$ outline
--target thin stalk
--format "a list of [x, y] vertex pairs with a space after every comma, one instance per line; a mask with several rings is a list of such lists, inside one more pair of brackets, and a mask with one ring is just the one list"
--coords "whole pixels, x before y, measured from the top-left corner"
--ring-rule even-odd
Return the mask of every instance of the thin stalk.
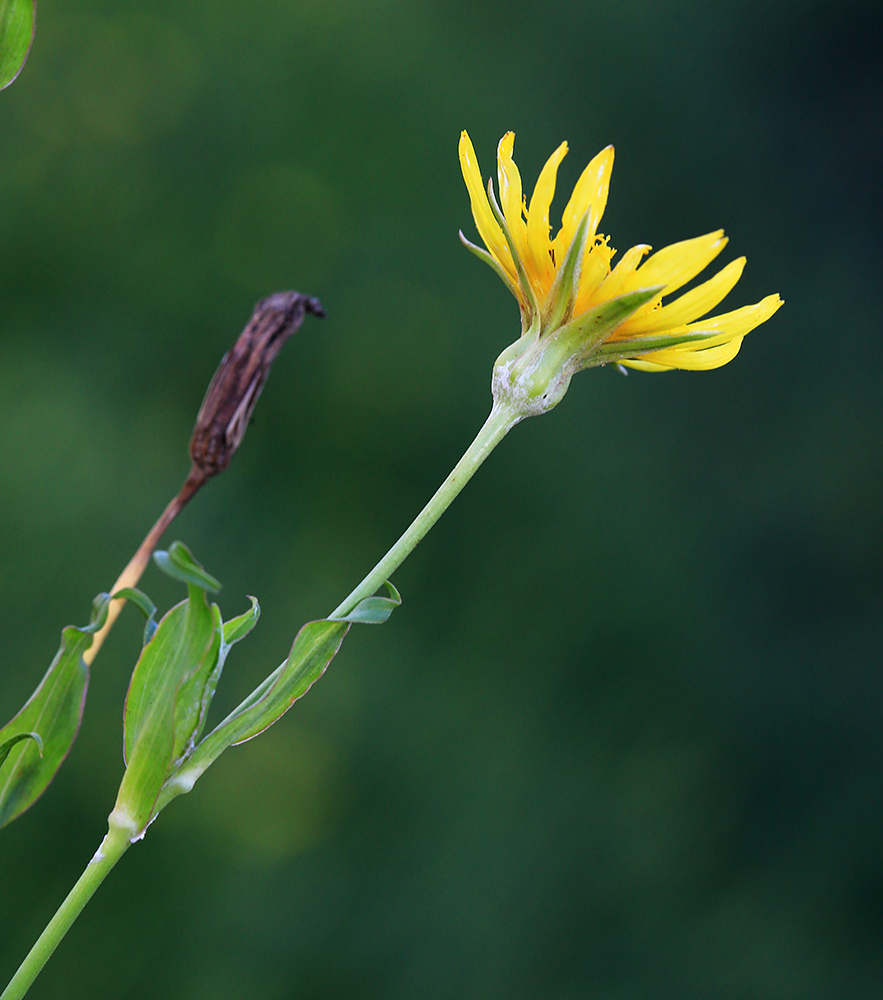
[[459, 493], [475, 472], [512, 426], [522, 418], [503, 403], [495, 401], [489, 416], [469, 448], [437, 491], [401, 537], [346, 599], [328, 617], [332, 619], [339, 618], [350, 613], [361, 600], [375, 593], [392, 574], [422, 539]]
[[[151, 556], [162, 535], [185, 505], [193, 496], [207, 479], [206, 475], [194, 466], [178, 494], [168, 504], [110, 590], [111, 595], [124, 588], [135, 587], [147, 566]], [[104, 626], [95, 634], [91, 646], [82, 656], [86, 664], [91, 665], [104, 641], [119, 615], [125, 603], [125, 599], [121, 598], [110, 602]]]
[[58, 945], [95, 891], [130, 846], [129, 830], [112, 826], [85, 870], [30, 951], [1, 995], [0, 1000], [18, 1000], [23, 997]]

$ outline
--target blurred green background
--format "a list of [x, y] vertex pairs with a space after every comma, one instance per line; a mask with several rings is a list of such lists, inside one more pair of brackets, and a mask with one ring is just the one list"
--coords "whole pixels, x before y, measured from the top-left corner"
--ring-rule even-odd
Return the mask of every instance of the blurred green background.
[[[460, 130], [468, 127], [487, 177], [499, 137], [511, 127], [527, 183], [563, 138], [562, 193], [605, 143], [618, 150], [604, 231], [620, 251], [639, 241], [658, 247], [723, 226], [732, 240], [720, 262], [747, 253], [749, 266], [727, 307], [780, 291], [787, 306], [721, 371], [655, 376], [601, 369], [579, 376], [555, 412], [517, 427], [395, 578], [405, 602], [385, 627], [355, 629], [324, 679], [267, 735], [231, 751], [154, 826], [101, 889], [31, 992], [36, 997], [306, 1000], [532, 997], [557, 1000], [867, 998], [883, 996], [883, 692], [881, 688], [881, 119], [880, 6], [870, 0], [572, 3], [441, 0], [272, 0], [262, 3], [85, 0], [40, 6], [36, 43], [20, 79], [0, 96], [0, 612], [4, 637], [0, 719], [11, 717], [45, 671], [64, 624], [85, 624], [92, 595], [109, 586], [187, 471], [186, 444], [206, 383], [260, 296], [291, 287], [322, 297], [329, 318], [307, 321], [277, 362], [239, 455], [172, 528], [226, 585], [219, 602], [228, 617], [261, 598], [260, 627], [231, 654], [214, 710], [216, 720], [283, 658], [300, 623], [328, 613], [397, 537], [465, 448], [488, 411], [491, 362], [518, 333], [517, 307], [498, 279], [458, 245], [457, 228], [475, 236], [455, 151]], [[97, 660], [81, 735], [54, 786], [30, 812], [0, 834], [0, 979], [6, 980], [100, 841], [121, 774], [121, 706], [142, 623], [128, 610]], [[142, 585], [164, 608], [182, 593], [152, 567]]]

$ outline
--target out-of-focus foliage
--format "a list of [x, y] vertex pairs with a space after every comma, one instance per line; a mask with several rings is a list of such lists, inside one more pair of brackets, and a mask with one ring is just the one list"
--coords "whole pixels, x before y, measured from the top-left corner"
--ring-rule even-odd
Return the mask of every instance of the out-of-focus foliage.
[[[881, 262], [880, 5], [860, 0], [544, 4], [413, 0], [275, 0], [259, 5], [89, 0], [45, 10], [26, 72], [0, 96], [0, 592], [5, 641], [0, 718], [9, 719], [36, 685], [66, 622], [87, 620], [90, 595], [108, 587], [187, 472], [186, 442], [208, 379], [261, 296], [287, 287], [318, 295], [330, 314], [285, 346], [232, 468], [195, 498], [173, 530], [224, 580], [223, 614], [241, 612], [236, 595], [257, 594], [262, 623], [230, 660], [207, 727], [213, 727], [284, 657], [299, 626], [335, 608], [427, 500], [488, 412], [490, 364], [519, 328], [512, 296], [458, 244], [473, 225], [457, 162], [457, 136], [466, 126], [488, 171], [499, 136], [513, 127], [524, 177], [535, 177], [551, 148], [568, 139], [559, 190], [609, 141], [617, 150], [606, 224], [620, 250], [642, 241], [659, 246], [725, 226], [728, 259], [748, 255], [736, 305], [778, 290], [787, 304], [720, 372], [621, 376], [607, 368], [579, 375], [555, 412], [517, 427], [394, 579], [408, 600], [383, 629], [355, 629], [323, 679], [270, 733], [226, 753], [112, 874], [33, 989], [33, 996], [113, 996], [151, 970], [145, 996], [209, 998], [611, 997], [851, 1000], [874, 994], [883, 975], [881, 620], [881, 368], [877, 295]], [[0, 917], [0, 970], [10, 974], [101, 839], [122, 772], [122, 702], [143, 624], [127, 610], [95, 663], [79, 740], [49, 792], [2, 835]], [[151, 568], [142, 585], [163, 608], [178, 600], [178, 588]]]

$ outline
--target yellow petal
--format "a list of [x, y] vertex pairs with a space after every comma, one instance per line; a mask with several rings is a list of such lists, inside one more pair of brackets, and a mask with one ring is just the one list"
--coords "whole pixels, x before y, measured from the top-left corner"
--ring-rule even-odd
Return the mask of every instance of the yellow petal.
[[548, 160], [541, 171], [532, 195], [527, 215], [527, 223], [529, 262], [528, 273], [536, 280], [540, 290], [547, 291], [553, 279], [555, 266], [552, 259], [549, 235], [549, 211], [555, 188], [558, 166], [568, 150], [567, 143], [563, 142]]
[[741, 336], [749, 332], [770, 318], [784, 303], [777, 293], [766, 297], [758, 303], [741, 308], [725, 314], [692, 323], [684, 328], [687, 332], [708, 331], [714, 331], [731, 336]]
[[627, 290], [634, 288], [661, 285], [667, 286], [665, 294], [669, 294], [681, 287], [702, 271], [722, 250], [727, 241], [723, 236], [723, 229], [715, 232], [667, 246], [651, 256], [634, 274]]
[[494, 216], [487, 198], [473, 146], [466, 130], [461, 133], [459, 145], [459, 156], [462, 173], [469, 193], [472, 212], [478, 231], [488, 250], [511, 278], [514, 286], [518, 286], [517, 275], [502, 231]]
[[637, 370], [652, 372], [670, 371], [674, 368], [670, 365], [664, 365], [653, 362], [647, 361], [645, 356], [637, 359], [622, 360], [617, 363]]
[[739, 351], [744, 335], [766, 321], [782, 306], [783, 302], [776, 293], [764, 298], [761, 302], [706, 320], [702, 320], [671, 331], [672, 335], [686, 332], [717, 331], [719, 335], [702, 341], [694, 341], [645, 355], [638, 359], [621, 362], [632, 367], [656, 370], [663, 368], [675, 368], [693, 370], [706, 370], [722, 366], [734, 358]]
[[628, 319], [617, 332], [617, 337], [661, 331], [688, 323], [712, 309], [725, 297], [738, 281], [744, 268], [746, 258], [742, 257], [730, 263], [713, 277], [680, 297], [674, 302], [645, 314]]
[[596, 291], [602, 284], [610, 273], [610, 261], [615, 251], [609, 247], [606, 238], [594, 244], [590, 244], [582, 262], [578, 289], [573, 312], [575, 316], [580, 315], [589, 308], [590, 303], [601, 300]]
[[693, 344], [686, 344], [645, 355], [642, 359], [636, 359], [658, 364], [667, 367], [685, 370], [707, 370], [723, 366], [733, 359], [738, 353], [744, 337], [738, 335], [721, 344], [696, 350]]
[[556, 239], [556, 254], [560, 250], [562, 260], [583, 216], [589, 212], [589, 220], [587, 230], [587, 244], [591, 245], [606, 206], [610, 180], [614, 157], [614, 149], [612, 145], [607, 147], [593, 158], [583, 172], [577, 182], [562, 215], [562, 228]]
[[652, 248], [648, 245], [637, 245], [627, 250], [620, 260], [603, 282], [598, 291], [597, 300], [608, 300], [619, 296], [624, 293], [625, 284], [636, 269], [643, 258]]
[[518, 254], [522, 260], [526, 260], [528, 240], [526, 224], [524, 220], [524, 203], [521, 176], [513, 158], [514, 133], [510, 131], [505, 134], [498, 145], [498, 178], [501, 207]]

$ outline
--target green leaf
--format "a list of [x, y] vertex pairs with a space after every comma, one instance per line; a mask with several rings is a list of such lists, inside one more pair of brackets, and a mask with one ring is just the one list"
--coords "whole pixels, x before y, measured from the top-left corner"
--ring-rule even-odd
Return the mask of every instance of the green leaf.
[[350, 627], [348, 622], [323, 620], [309, 623], [298, 632], [288, 657], [243, 703], [198, 744], [191, 757], [171, 773], [157, 800], [155, 810], [156, 815], [177, 795], [190, 791], [196, 781], [225, 749], [258, 735], [280, 718], [311, 686], [322, 675], [339, 648]]
[[339, 619], [328, 619], [331, 620], [370, 624], [380, 624], [386, 621], [392, 613], [401, 603], [400, 594], [390, 581], [386, 581], [385, 585], [391, 595], [387, 598], [375, 596], [363, 598], [349, 614]]
[[[349, 629], [349, 624], [322, 620], [309, 623], [302, 627], [296, 636], [290, 652], [274, 683], [239, 716], [235, 711], [229, 718], [231, 725], [231, 746], [244, 742], [258, 735], [279, 719], [320, 678], [338, 650]], [[215, 731], [223, 728], [224, 722]]]
[[[204, 727], [211, 702], [213, 698], [228, 654], [233, 645], [245, 638], [253, 628], [260, 616], [260, 608], [256, 598], [250, 597], [253, 606], [248, 611], [226, 623], [222, 623], [217, 606], [213, 604], [212, 609], [216, 616], [215, 627], [220, 640], [214, 658], [213, 666], [207, 659], [205, 668], [195, 673], [181, 688], [176, 707], [176, 734], [186, 737], [186, 742], [175, 764], [190, 755]], [[189, 705], [198, 710], [191, 717], [180, 713]]]
[[155, 619], [157, 608], [151, 599], [144, 593], [136, 588], [128, 587], [114, 592], [111, 599], [122, 598], [131, 603], [141, 611], [146, 620], [143, 639], [143, 645], [147, 644], [155, 632], [157, 625]]
[[[375, 624], [383, 623], [401, 602], [400, 592], [387, 580], [386, 585], [390, 597], [366, 597], [344, 618], [315, 621], [304, 625], [296, 636], [287, 659], [196, 747], [191, 756], [171, 772], [158, 797], [154, 811], [154, 817], [176, 796], [189, 792], [200, 776], [228, 747], [244, 742], [258, 735], [278, 720], [322, 675], [340, 647], [353, 622]], [[252, 611], [224, 625], [225, 643], [228, 639], [227, 630], [239, 637], [240, 621], [258, 610], [254, 598]]]
[[26, 62], [35, 32], [36, 18], [36, 0], [0, 0], [0, 90], [9, 85], [20, 72]]
[[37, 732], [25, 732], [12, 736], [4, 741], [0, 746], [0, 766], [4, 762], [14, 745], [24, 740], [31, 739], [35, 741], [40, 757], [43, 753], [43, 744], [42, 739]]
[[186, 676], [178, 691], [175, 704], [175, 739], [173, 751], [173, 766], [190, 754], [204, 727], [208, 711], [220, 677], [229, 647], [223, 648], [221, 614], [216, 604], [211, 606], [213, 631], [211, 642], [192, 672]]
[[183, 543], [177, 541], [172, 543], [168, 551], [155, 551], [153, 558], [160, 569], [169, 576], [181, 582], [198, 586], [207, 591], [216, 592], [221, 590], [222, 586], [215, 578], [208, 574]]
[[115, 812], [122, 809], [133, 835], [143, 831], [149, 821], [154, 801], [171, 767], [189, 751], [204, 721], [211, 694], [206, 695], [207, 685], [213, 694], [221, 642], [221, 619], [216, 606], [209, 607], [204, 588], [190, 583], [188, 599], [175, 606], [161, 620], [152, 639], [144, 648], [133, 673], [127, 697], [124, 718], [124, 748], [127, 767], [119, 792]]
[[252, 606], [250, 610], [239, 616], [224, 623], [223, 628], [223, 646], [229, 647], [243, 639], [254, 627], [260, 616], [260, 607], [256, 598], [249, 596]]
[[60, 648], [36, 690], [16, 716], [0, 730], [0, 746], [9, 746], [4, 760], [0, 760], [0, 827], [6, 825], [27, 809], [40, 796], [56, 774], [70, 749], [79, 728], [88, 684], [89, 671], [81, 656], [91, 644], [93, 635], [104, 623], [110, 598], [106, 593], [95, 598], [90, 625], [81, 628], [70, 626], [63, 629]]

